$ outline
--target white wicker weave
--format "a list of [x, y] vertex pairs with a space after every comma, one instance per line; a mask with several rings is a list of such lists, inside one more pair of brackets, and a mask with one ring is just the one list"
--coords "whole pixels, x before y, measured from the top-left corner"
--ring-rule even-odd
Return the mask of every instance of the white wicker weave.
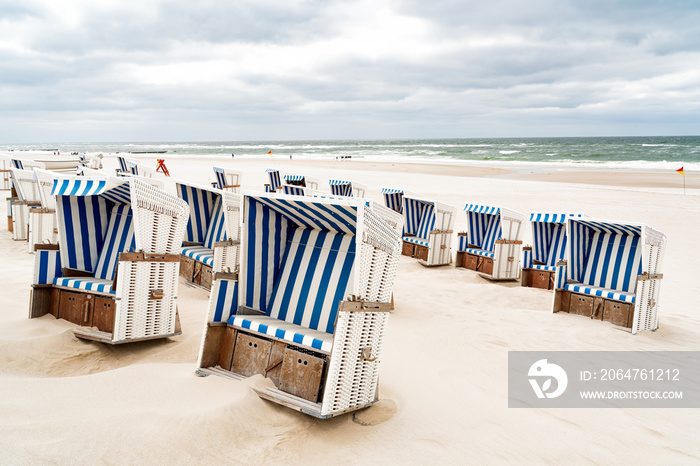
[[168, 194], [154, 186], [141, 180], [134, 176], [130, 183], [134, 224], [135, 241], [137, 250], [153, 254], [179, 254], [188, 221], [189, 207], [186, 202], [175, 196]]

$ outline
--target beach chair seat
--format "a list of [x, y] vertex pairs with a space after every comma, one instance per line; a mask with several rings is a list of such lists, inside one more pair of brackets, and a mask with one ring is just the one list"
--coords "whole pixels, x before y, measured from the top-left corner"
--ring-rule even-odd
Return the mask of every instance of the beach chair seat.
[[421, 238], [409, 236], [404, 236], [402, 241], [406, 242], [419, 245], [427, 248], [429, 245], [429, 240]]
[[35, 269], [29, 318], [39, 317], [48, 313], [81, 326], [74, 332], [77, 337], [113, 344], [167, 337], [181, 333], [177, 311], [178, 253], [185, 231], [188, 208], [183, 201], [134, 176], [125, 178], [91, 178], [76, 177], [54, 180], [54, 191], [59, 230], [59, 244], [35, 244]]
[[458, 250], [456, 260], [456, 266], [476, 271], [483, 277], [493, 280], [516, 280], [520, 278], [520, 259], [522, 248], [522, 241], [524, 216], [514, 211], [498, 207], [471, 204], [467, 204], [464, 209], [467, 215], [467, 232], [458, 232]]
[[550, 272], [556, 272], [557, 268], [556, 266], [551, 266], [539, 264], [532, 264], [530, 268], [536, 270], [538, 270]]
[[187, 246], [182, 248], [181, 254], [203, 263], [210, 267], [214, 267], [214, 252], [212, 248], [201, 246]]
[[599, 297], [631, 303], [635, 302], [635, 292], [627, 292], [616, 290], [577, 283], [568, 283], [564, 285], [564, 289], [568, 291]]
[[484, 257], [493, 258], [495, 254], [491, 251], [475, 248], [468, 248], [463, 251], [464, 252]]
[[273, 381], [274, 388], [255, 390], [261, 397], [320, 418], [326, 418], [368, 406], [375, 402], [381, 344], [387, 319], [400, 248], [401, 216], [384, 207], [359, 200], [291, 196], [267, 194], [243, 196], [243, 240], [248, 246], [242, 253], [242, 265], [238, 274], [216, 277], [210, 298], [208, 320], [204, 333], [197, 370], [198, 375], [220, 374], [234, 379], [260, 374]]
[[56, 277], [53, 281], [53, 285], [80, 290], [102, 293], [108, 293], [115, 294], [117, 291], [112, 289], [113, 284], [113, 280], [92, 278], [90, 277]]
[[292, 323], [284, 321], [269, 316], [239, 315], [229, 317], [228, 325], [243, 330], [248, 330], [259, 334], [276, 338], [309, 350], [319, 350], [330, 354], [333, 342], [333, 335], [322, 331], [311, 329]]

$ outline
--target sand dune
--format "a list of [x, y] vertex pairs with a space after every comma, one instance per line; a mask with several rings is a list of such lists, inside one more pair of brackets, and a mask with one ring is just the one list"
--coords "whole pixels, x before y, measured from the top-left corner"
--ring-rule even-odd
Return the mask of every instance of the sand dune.
[[[322, 178], [343, 177], [364, 183], [370, 188], [368, 196], [380, 200], [379, 188], [390, 185], [424, 193], [460, 208], [467, 202], [502, 205], [520, 211], [581, 211], [599, 217], [645, 222], [668, 235], [659, 331], [633, 335], [614, 326], [572, 315], [551, 314], [551, 293], [510, 283], [491, 283], [466, 270], [451, 267], [425, 268], [402, 256], [395, 290], [396, 306], [388, 324], [380, 380], [380, 402], [366, 411], [321, 421], [259, 399], [249, 387], [272, 383], [259, 376], [241, 382], [215, 377], [198, 377], [193, 375], [207, 307], [207, 292], [180, 283], [179, 306], [183, 335], [168, 340], [113, 347], [75, 339], [70, 323], [47, 316], [29, 321], [27, 315], [33, 256], [26, 253], [26, 243], [13, 242], [7, 232], [0, 231], [2, 289], [0, 303], [0, 463], [189, 463], [288, 463], [292, 464], [367, 463], [451, 464], [523, 462], [527, 463], [698, 462], [697, 410], [621, 409], [508, 409], [507, 404], [507, 357], [510, 350], [700, 350], [700, 284], [700, 255], [695, 232], [700, 231], [700, 191], [691, 188], [685, 196], [669, 187], [607, 186], [562, 183], [517, 179], [502, 171], [459, 172], [432, 166], [423, 177], [413, 168], [392, 172], [363, 164], [235, 160], [244, 174], [244, 187], [261, 188], [265, 169], [269, 165]], [[213, 164], [222, 164], [220, 159], [195, 163], [179, 160], [167, 161], [172, 175], [208, 184]], [[465, 229], [466, 219], [458, 214], [456, 230]], [[117, 163], [108, 157], [104, 164], [111, 170]]]

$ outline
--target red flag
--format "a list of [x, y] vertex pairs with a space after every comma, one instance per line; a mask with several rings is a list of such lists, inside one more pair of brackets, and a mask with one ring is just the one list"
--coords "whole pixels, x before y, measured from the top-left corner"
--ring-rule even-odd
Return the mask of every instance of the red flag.
[[680, 167], [682, 168], [675, 170], [679, 173], [684, 176], [684, 167]]
[[268, 155], [271, 155], [272, 154], [270, 150], [268, 153]]

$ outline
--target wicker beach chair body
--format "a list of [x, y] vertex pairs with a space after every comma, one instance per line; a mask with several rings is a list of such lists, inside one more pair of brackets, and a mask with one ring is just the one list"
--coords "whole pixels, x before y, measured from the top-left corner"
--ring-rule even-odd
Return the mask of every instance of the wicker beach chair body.
[[234, 193], [239, 193], [242, 179], [242, 172], [218, 167], [212, 167], [215, 174], [216, 180], [212, 185], [216, 188], [222, 190]]
[[557, 264], [552, 312], [567, 312], [609, 322], [630, 329], [633, 335], [642, 330], [654, 330], [658, 328], [659, 300], [666, 243], [666, 236], [661, 232], [643, 224], [596, 219], [568, 217], [566, 226], [568, 240], [566, 246], [565, 259]]
[[570, 217], [582, 218], [586, 215], [579, 213], [531, 213], [529, 219], [531, 227], [533, 245], [523, 247], [522, 275], [521, 279], [522, 286], [554, 290], [556, 264], [563, 259], [567, 242], [566, 227], [566, 219]]
[[186, 228], [188, 207], [183, 201], [136, 177], [104, 177], [98, 178], [75, 177], [55, 180], [52, 192], [56, 199], [59, 245], [35, 245], [35, 269], [29, 318], [39, 317], [48, 313], [80, 325], [75, 332], [77, 337], [113, 344], [168, 337], [180, 333], [176, 304], [178, 287], [179, 251]]
[[456, 208], [452, 206], [435, 201], [427, 199], [422, 195], [403, 191], [402, 212], [404, 221], [403, 242], [402, 254], [417, 258], [423, 266], [438, 266], [450, 264], [452, 260], [452, 242]]
[[180, 272], [184, 279], [210, 290], [214, 274], [222, 272], [235, 273], [238, 267], [240, 228], [240, 195], [235, 193], [214, 188], [180, 182], [176, 182], [177, 193], [189, 205], [189, 219], [184, 243], [181, 251], [181, 265]]
[[256, 390], [261, 397], [320, 418], [326, 418], [372, 405], [376, 400], [379, 364], [392, 289], [400, 253], [401, 217], [380, 205], [348, 198], [343, 199], [265, 194], [246, 194], [243, 198], [243, 211], [241, 267], [238, 276], [220, 276], [215, 282], [210, 295], [209, 313], [200, 352], [197, 373], [201, 375], [217, 374], [239, 379], [259, 373], [273, 380], [274, 388]]
[[479, 272], [482, 277], [494, 280], [519, 280], [521, 271], [521, 257], [525, 224], [525, 215], [502, 207], [468, 204], [463, 208], [467, 215], [467, 232], [458, 233], [458, 243], [457, 266], [467, 268]]
[[33, 210], [41, 208], [41, 201], [38, 183], [34, 177], [34, 173], [32, 169], [21, 169], [13, 167], [10, 170], [11, 181], [17, 195], [8, 200], [8, 226], [10, 221], [12, 224], [13, 239], [16, 241], [26, 241], [29, 239], [30, 223], [33, 219], [31, 213]]

